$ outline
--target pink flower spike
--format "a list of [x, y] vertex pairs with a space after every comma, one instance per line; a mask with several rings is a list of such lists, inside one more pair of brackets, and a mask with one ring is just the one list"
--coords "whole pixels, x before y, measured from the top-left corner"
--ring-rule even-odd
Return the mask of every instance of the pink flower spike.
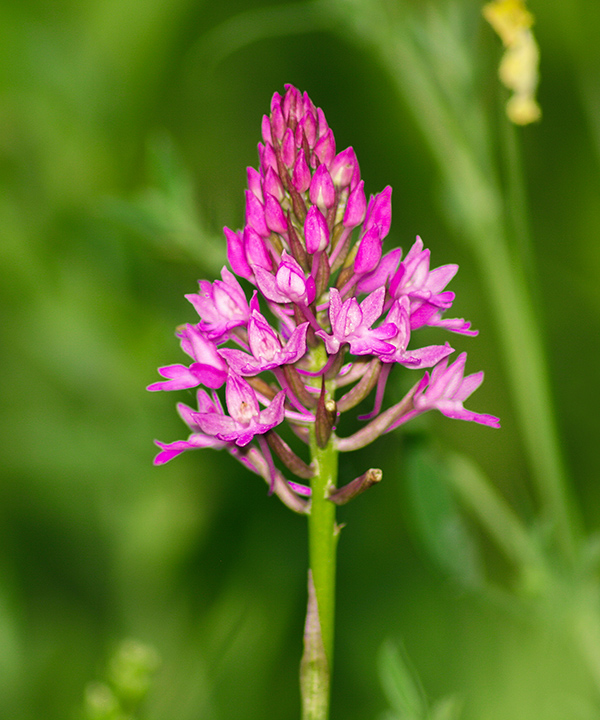
[[371, 227], [363, 236], [360, 242], [354, 263], [354, 269], [356, 274], [360, 275], [368, 273], [376, 269], [382, 256], [382, 244], [381, 227], [376, 224]]
[[361, 180], [348, 197], [343, 218], [343, 225], [347, 228], [352, 228], [356, 227], [362, 223], [365, 217], [366, 211], [366, 197], [364, 191], [364, 181]]
[[323, 251], [328, 246], [330, 238], [329, 230], [326, 219], [316, 205], [312, 205], [309, 209], [307, 213], [304, 226], [304, 230], [306, 249], [307, 253], [312, 254]]
[[420, 413], [434, 408], [451, 418], [472, 421], [492, 427], [501, 427], [498, 417], [486, 414], [480, 414], [464, 409], [463, 402], [482, 384], [484, 375], [480, 372], [464, 377], [464, 371], [466, 360], [466, 353], [461, 353], [452, 365], [448, 366], [447, 358], [436, 365], [431, 372], [430, 382], [425, 390], [415, 393], [413, 400], [415, 410]]
[[232, 269], [236, 275], [250, 280], [253, 276], [253, 272], [246, 258], [246, 253], [242, 231], [235, 232], [224, 226], [224, 232], [227, 242], [227, 259]]
[[287, 233], [287, 222], [286, 217], [277, 199], [270, 194], [266, 194], [265, 199], [265, 204], [264, 219], [267, 226], [271, 231], [278, 233]]
[[295, 189], [299, 193], [304, 193], [310, 187], [311, 181], [311, 173], [305, 157], [304, 150], [300, 148], [295, 162], [292, 175], [292, 183]]
[[326, 166], [322, 163], [317, 169], [312, 178], [309, 195], [311, 203], [320, 207], [324, 211], [328, 209], [334, 205], [336, 195], [334, 186]]
[[340, 188], [349, 186], [358, 166], [356, 155], [352, 147], [348, 147], [333, 159], [329, 167], [329, 171], [334, 185]]
[[387, 186], [382, 192], [371, 198], [367, 209], [363, 232], [367, 232], [370, 228], [376, 224], [380, 226], [381, 230], [381, 238], [384, 239], [389, 232], [391, 224], [391, 198], [392, 190], [391, 186]]

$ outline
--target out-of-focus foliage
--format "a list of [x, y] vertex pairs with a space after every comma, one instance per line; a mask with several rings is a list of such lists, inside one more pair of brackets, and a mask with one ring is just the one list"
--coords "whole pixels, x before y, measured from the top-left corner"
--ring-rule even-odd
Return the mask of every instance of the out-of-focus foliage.
[[[384, 638], [401, 638], [430, 698], [460, 697], [460, 718], [561, 719], [598, 717], [600, 696], [590, 669], [600, 657], [597, 586], [538, 563], [534, 547], [527, 577], [517, 576], [509, 559], [527, 554], [518, 531], [500, 523], [497, 536], [512, 538], [502, 554], [461, 499], [465, 486], [478, 489], [479, 472], [490, 478], [542, 549], [550, 529], [535, 525], [538, 503], [498, 348], [501, 341], [473, 255], [452, 223], [436, 162], [382, 57], [330, 12], [342, 3], [262, 5], [258, 0], [206, 3], [184, 0], [5, 1], [0, 7], [0, 331], [2, 456], [0, 486], [0, 716], [16, 720], [82, 718], [87, 683], [101, 679], [115, 645], [132, 636], [155, 648], [162, 659], [143, 709], [152, 720], [244, 720], [298, 717], [297, 679], [306, 591], [305, 520], [294, 516], [230, 458], [208, 450], [188, 454], [159, 469], [152, 466], [154, 436], [167, 442], [184, 436], [173, 406], [187, 394], [146, 394], [158, 366], [179, 361], [173, 327], [195, 317], [183, 294], [193, 292], [198, 278], [214, 278], [225, 258], [220, 229], [241, 226], [246, 165], [256, 165], [261, 118], [274, 91], [291, 81], [323, 108], [341, 146], [354, 145], [368, 192], [394, 186], [391, 244], [409, 248], [418, 232], [432, 250], [434, 265], [459, 261], [455, 309], [482, 331], [476, 343], [452, 337], [455, 348], [469, 351], [469, 372], [485, 368], [487, 380], [472, 399], [473, 407], [502, 417], [503, 430], [496, 432], [435, 416], [341, 461], [340, 476], [349, 480], [376, 463], [384, 472], [383, 483], [342, 511], [333, 719], [373, 719], [392, 705], [394, 660], [388, 657], [387, 698], [378, 682], [377, 653]], [[556, 412], [573, 493], [588, 535], [600, 524], [599, 383], [595, 373], [600, 342], [600, 152], [599, 5], [581, 0], [567, 3], [530, 2], [540, 53], [542, 122], [519, 131], [530, 210], [532, 246], [523, 249], [545, 339]], [[463, 80], [448, 56], [475, 58], [476, 82], [501, 157], [505, 93], [496, 79], [501, 47], [473, 0], [456, 2], [461, 44], [453, 50], [421, 29], [427, 4], [411, 2], [417, 37], [447, 73], [448, 88]], [[514, 587], [527, 598], [546, 587], [544, 608], [514, 601]], [[595, 577], [598, 554], [591, 543], [581, 577]], [[449, 449], [476, 463], [443, 465]], [[485, 496], [492, 526], [497, 498]], [[463, 129], [476, 128], [478, 119], [462, 115]], [[448, 3], [431, 0], [432, 17]], [[570, 642], [575, 630], [584, 654]], [[390, 382], [401, 393], [404, 376]], [[459, 493], [449, 497], [444, 479]]]

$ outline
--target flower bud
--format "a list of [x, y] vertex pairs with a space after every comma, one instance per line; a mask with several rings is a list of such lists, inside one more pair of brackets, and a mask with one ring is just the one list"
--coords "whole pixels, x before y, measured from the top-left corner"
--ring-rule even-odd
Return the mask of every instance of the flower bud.
[[263, 147], [262, 153], [260, 157], [261, 161], [261, 167], [263, 175], [265, 175], [269, 167], [273, 169], [278, 174], [278, 167], [277, 158], [273, 146], [268, 143]]
[[326, 165], [321, 164], [317, 169], [312, 178], [309, 195], [311, 203], [318, 206], [323, 210], [331, 208], [335, 202], [335, 189], [328, 171]]
[[307, 213], [304, 228], [305, 241], [307, 253], [311, 254], [325, 250], [329, 243], [329, 229], [325, 218], [317, 206], [312, 204]]
[[303, 137], [306, 138], [309, 148], [314, 148], [317, 138], [317, 120], [313, 113], [309, 110], [303, 116], [296, 130], [296, 143], [298, 147], [302, 147], [302, 141]]
[[291, 168], [294, 164], [296, 152], [294, 132], [288, 127], [285, 132], [282, 140], [281, 151], [281, 159], [286, 167]]
[[285, 86], [287, 91], [284, 97], [282, 106], [284, 119], [288, 125], [295, 128], [299, 118], [298, 111], [302, 104], [302, 97], [299, 91], [294, 87], [289, 84]]
[[345, 504], [374, 485], [380, 482], [382, 478], [382, 470], [375, 468], [371, 468], [362, 475], [341, 488], [334, 491], [329, 495], [328, 499], [336, 505], [341, 505]]
[[292, 185], [298, 193], [304, 193], [310, 187], [311, 181], [311, 176], [310, 169], [306, 161], [304, 150], [300, 149], [297, 155], [292, 175]]
[[364, 181], [361, 180], [356, 187], [350, 194], [347, 200], [343, 220], [344, 227], [351, 228], [356, 227], [362, 223], [365, 217], [366, 209], [366, 199], [364, 191]]
[[354, 262], [354, 269], [355, 273], [361, 275], [370, 272], [376, 268], [381, 258], [382, 252], [382, 248], [381, 229], [379, 225], [373, 225], [365, 234], [361, 240], [358, 249]]
[[265, 203], [264, 219], [267, 226], [272, 232], [283, 233], [287, 231], [287, 222], [286, 217], [279, 203], [276, 198], [269, 194], [266, 194]]
[[244, 242], [247, 260], [250, 266], [258, 266], [270, 271], [272, 270], [272, 263], [270, 254], [269, 254], [264, 240], [251, 226], [247, 226], [244, 230]]
[[327, 121], [323, 112], [321, 108], [317, 108], [318, 132], [318, 137], [321, 138], [328, 131], [329, 127]]
[[271, 131], [271, 125], [269, 117], [267, 115], [263, 115], [262, 121], [261, 130], [262, 137], [264, 142], [267, 143], [273, 144], [273, 141]]
[[251, 167], [247, 167], [247, 176], [248, 188], [262, 203], [263, 197], [262, 187], [261, 183], [262, 179], [259, 172], [255, 169]]
[[310, 277], [306, 279], [301, 267], [293, 257], [284, 251], [281, 262], [276, 274], [276, 284], [282, 294], [286, 296], [290, 300], [301, 305], [307, 305], [313, 302], [315, 298], [315, 286], [314, 279]]
[[227, 242], [227, 258], [232, 269], [235, 274], [248, 279], [253, 278], [253, 272], [246, 258], [244, 242], [242, 231], [235, 232], [224, 226], [224, 231]]
[[280, 203], [283, 199], [285, 194], [284, 189], [278, 174], [274, 172], [272, 168], [269, 168], [264, 178], [262, 185], [264, 193], [274, 196]]
[[358, 165], [356, 156], [352, 147], [350, 147], [335, 156], [329, 167], [329, 171], [333, 182], [336, 187], [347, 187], [350, 183]]
[[389, 232], [391, 224], [391, 196], [392, 190], [391, 186], [387, 186], [381, 193], [371, 197], [366, 214], [366, 219], [364, 225], [364, 232], [368, 231], [371, 227], [377, 224], [380, 226], [380, 235], [382, 239], [386, 237]]
[[272, 103], [271, 120], [271, 133], [273, 137], [273, 140], [281, 140], [285, 131], [285, 123], [281, 106], [281, 97], [277, 92], [273, 97], [273, 101], [275, 101], [275, 95], [279, 96], [278, 101]]
[[246, 224], [253, 228], [258, 234], [265, 238], [269, 236], [270, 232], [265, 222], [264, 207], [258, 198], [250, 191], [246, 189], [245, 193], [246, 197], [246, 209], [245, 218]]
[[318, 140], [314, 148], [314, 153], [321, 163], [328, 166], [333, 160], [335, 156], [335, 141], [333, 133], [329, 128], [326, 133]]

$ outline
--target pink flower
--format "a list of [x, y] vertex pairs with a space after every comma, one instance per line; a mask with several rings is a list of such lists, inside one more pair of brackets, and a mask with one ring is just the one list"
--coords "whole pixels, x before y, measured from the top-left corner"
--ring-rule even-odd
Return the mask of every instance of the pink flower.
[[261, 411], [254, 391], [244, 379], [230, 372], [226, 386], [226, 403], [230, 416], [223, 415], [213, 412], [202, 412], [192, 413], [193, 420], [205, 434], [226, 442], [234, 442], [239, 446], [245, 446], [258, 434], [263, 434], [281, 423], [284, 418], [284, 411], [285, 391], [279, 392], [271, 402], [268, 407]]
[[330, 288], [329, 315], [333, 334], [329, 335], [323, 330], [314, 333], [323, 340], [329, 354], [336, 354], [343, 343], [348, 343], [350, 347], [350, 352], [357, 355], [390, 353], [394, 351], [394, 346], [386, 341], [397, 335], [397, 327], [391, 323], [386, 323], [377, 329], [371, 329], [372, 324], [382, 315], [385, 292], [386, 288], [382, 287], [372, 293], [359, 305], [355, 298], [350, 298], [342, 303], [339, 291], [335, 288]]

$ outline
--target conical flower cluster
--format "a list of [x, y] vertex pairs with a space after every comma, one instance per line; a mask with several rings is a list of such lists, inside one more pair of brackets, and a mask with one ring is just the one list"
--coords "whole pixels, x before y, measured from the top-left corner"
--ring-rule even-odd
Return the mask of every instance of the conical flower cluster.
[[[192, 359], [191, 365], [169, 365], [158, 370], [165, 379], [149, 386], [149, 390], [175, 390], [198, 387], [196, 410], [179, 403], [179, 413], [191, 430], [189, 439], [163, 445], [154, 462], [161, 465], [185, 450], [202, 447], [225, 448], [254, 472], [265, 478], [272, 489], [291, 507], [304, 513], [310, 488], [285, 477], [274, 462], [273, 453], [298, 479], [310, 479], [313, 470], [284, 441], [276, 429], [285, 421], [307, 443], [312, 425], [320, 447], [332, 442], [341, 452], [359, 448], [420, 414], [435, 408], [447, 416], [498, 427], [498, 418], [466, 410], [462, 404], [483, 381], [483, 372], [464, 376], [465, 352], [449, 365], [450, 344], [412, 347], [411, 334], [423, 326], [433, 326], [468, 335], [476, 335], [467, 321], [442, 317], [454, 301], [454, 293], [445, 289], [459, 267], [451, 264], [430, 270], [430, 254], [419, 237], [404, 257], [400, 247], [383, 255], [382, 246], [391, 226], [391, 186], [367, 199], [357, 159], [352, 147], [337, 153], [334, 137], [320, 108], [290, 85], [284, 95], [273, 95], [270, 116], [263, 116], [258, 170], [249, 167], [244, 229], [236, 231], [225, 228], [228, 264], [215, 282], [200, 281], [199, 293], [186, 296], [199, 314], [199, 322], [178, 328], [182, 348]], [[396, 364], [412, 370], [428, 369], [404, 398], [382, 412], [387, 378]], [[335, 430], [340, 414], [353, 408], [374, 391], [374, 407], [362, 429], [348, 438], [337, 437]], [[238, 277], [254, 288], [249, 301]], [[224, 386], [225, 406], [218, 391]]]

